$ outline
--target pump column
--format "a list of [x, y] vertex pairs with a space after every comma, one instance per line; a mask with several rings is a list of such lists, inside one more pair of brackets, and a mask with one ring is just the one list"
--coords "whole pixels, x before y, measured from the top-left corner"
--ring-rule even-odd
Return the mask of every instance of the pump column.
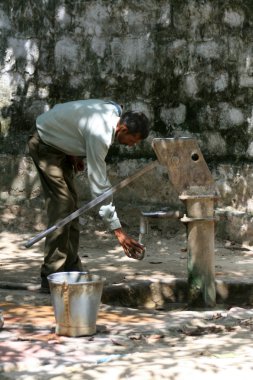
[[199, 305], [204, 302], [204, 306], [215, 306], [216, 301], [215, 278], [215, 267], [214, 244], [214, 225], [215, 221], [214, 216], [214, 199], [210, 196], [180, 196], [179, 198], [185, 203], [187, 215], [186, 215], [180, 220], [186, 224], [187, 234], [187, 250], [188, 254], [187, 258], [188, 280], [188, 303], [192, 305]]

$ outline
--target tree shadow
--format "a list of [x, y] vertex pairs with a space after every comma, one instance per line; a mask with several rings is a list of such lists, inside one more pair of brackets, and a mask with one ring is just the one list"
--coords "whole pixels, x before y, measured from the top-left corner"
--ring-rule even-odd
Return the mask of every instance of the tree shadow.
[[[252, 363], [251, 324], [248, 318], [248, 324], [242, 320], [230, 320], [226, 317], [220, 316], [218, 312], [196, 312], [177, 310], [165, 313], [156, 311], [150, 312], [131, 309], [110, 307], [102, 305], [97, 319], [97, 334], [91, 337], [74, 337], [55, 336], [54, 331], [54, 318], [52, 309], [48, 304], [48, 299], [31, 299], [31, 295], [26, 291], [27, 300], [21, 299], [17, 303], [17, 298], [12, 302], [7, 302], [3, 305], [6, 321], [5, 328], [0, 333], [1, 367], [7, 369], [10, 363], [16, 363], [11, 370], [12, 375], [22, 376], [37, 376], [39, 370], [39, 378], [51, 378], [64, 373], [64, 378], [69, 379], [85, 373], [85, 379], [95, 379], [109, 377], [122, 379], [131, 377], [153, 379], [181, 379], [183, 374], [220, 375], [229, 370], [243, 374], [247, 370], [251, 371], [253, 367]], [[2, 335], [10, 333], [9, 339], [3, 341]]]

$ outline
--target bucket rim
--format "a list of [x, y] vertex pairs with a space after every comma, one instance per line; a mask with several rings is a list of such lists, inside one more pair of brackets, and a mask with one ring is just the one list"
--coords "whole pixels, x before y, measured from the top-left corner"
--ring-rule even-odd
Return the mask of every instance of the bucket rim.
[[[66, 272], [59, 272], [53, 273], [47, 276], [47, 278], [50, 283], [59, 284], [66, 284], [66, 282], [68, 286], [77, 286], [81, 284], [101, 283], [106, 281], [106, 279], [104, 276], [100, 276], [96, 274], [93, 274], [87, 271], [87, 272], [81, 271], [83, 272], [77, 271], [71, 271]], [[69, 283], [65, 280], [54, 278], [61, 275], [65, 276], [64, 275], [64, 274], [83, 275], [90, 275], [92, 279], [88, 280], [82, 280], [78, 282], [71, 282]]]

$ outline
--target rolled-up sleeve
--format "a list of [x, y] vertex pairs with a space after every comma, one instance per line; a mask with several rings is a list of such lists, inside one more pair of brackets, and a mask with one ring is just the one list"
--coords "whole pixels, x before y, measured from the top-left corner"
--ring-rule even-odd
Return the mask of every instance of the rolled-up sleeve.
[[[87, 160], [88, 178], [91, 194], [93, 199], [99, 196], [111, 188], [111, 184], [108, 178], [107, 173], [107, 169], [105, 161], [105, 158], [108, 152], [108, 147], [103, 142], [98, 139], [91, 138], [86, 139], [86, 154]], [[113, 230], [121, 227], [121, 224], [114, 206], [112, 197], [109, 197], [103, 204], [100, 208], [99, 214], [109, 229]]]

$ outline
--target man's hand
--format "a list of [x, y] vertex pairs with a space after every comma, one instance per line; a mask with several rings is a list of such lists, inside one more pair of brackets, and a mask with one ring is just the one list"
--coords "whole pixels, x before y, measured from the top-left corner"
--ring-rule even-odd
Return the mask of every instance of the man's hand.
[[114, 232], [126, 255], [130, 258], [136, 259], [137, 260], [141, 260], [144, 258], [145, 252], [145, 247], [141, 244], [139, 243], [135, 240], [131, 238], [126, 234], [125, 234], [121, 228], [117, 229], [115, 229]]
[[72, 165], [75, 173], [77, 173], [79, 171], [83, 171], [84, 169], [84, 163], [82, 158], [74, 156], [68, 156], [68, 158]]

